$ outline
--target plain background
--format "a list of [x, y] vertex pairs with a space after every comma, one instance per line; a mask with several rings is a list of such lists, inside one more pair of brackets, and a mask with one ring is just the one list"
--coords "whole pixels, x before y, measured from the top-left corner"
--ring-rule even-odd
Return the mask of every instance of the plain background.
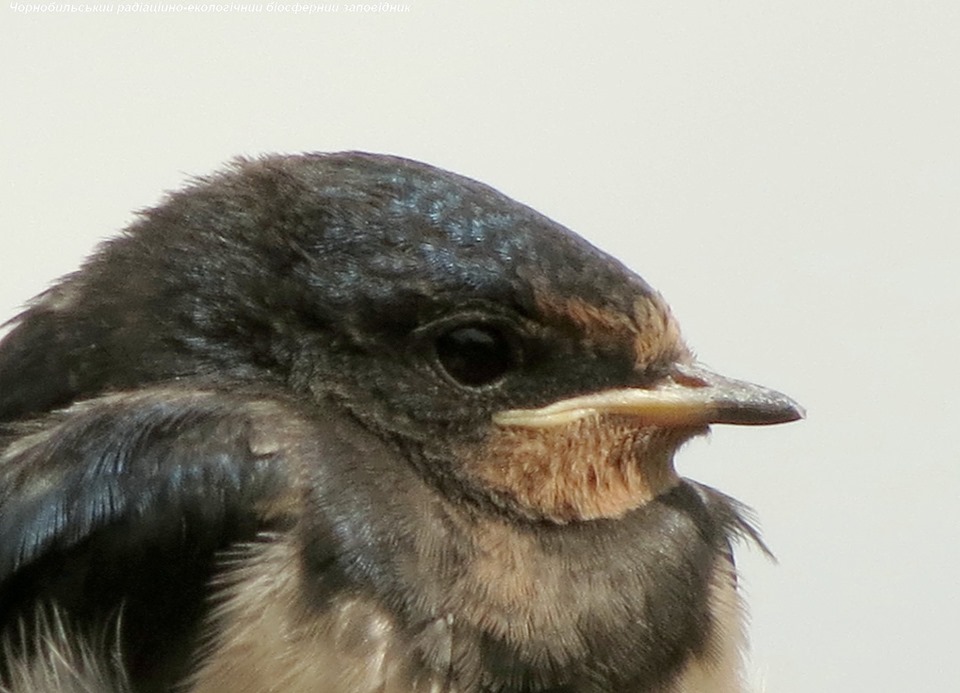
[[780, 428], [717, 428], [710, 439], [692, 442], [678, 457], [680, 472], [719, 487], [755, 507], [779, 565], [748, 549], [739, 553], [753, 613], [753, 668], [772, 693], [954, 690], [960, 680], [960, 456], [957, 451], [960, 176], [960, 2], [949, 0], [619, 2], [446, 2], [410, 0], [404, 12], [319, 12], [269, 11], [189, 12], [144, 13], [92, 12], [26, 12], [28, 4], [0, 7], [2, 71], [0, 313], [4, 319], [57, 276], [75, 268], [96, 242], [128, 224], [132, 210], [153, 204], [190, 176], [210, 172], [234, 155], [281, 151], [363, 149], [422, 159], [488, 182], [572, 228], [624, 260], [667, 296], [700, 358], [723, 373], [778, 387], [807, 406], [808, 420]]

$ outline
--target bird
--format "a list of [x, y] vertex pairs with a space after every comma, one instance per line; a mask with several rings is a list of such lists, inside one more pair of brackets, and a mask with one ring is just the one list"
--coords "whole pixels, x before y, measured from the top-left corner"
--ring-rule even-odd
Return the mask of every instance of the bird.
[[79, 269], [51, 285], [8, 324], [0, 355], [0, 691], [428, 693], [665, 693], [742, 691], [743, 604], [732, 550], [738, 540], [763, 544], [748, 508], [721, 492], [677, 474], [676, 451], [717, 424], [766, 425], [798, 420], [804, 410], [786, 394], [714, 373], [695, 358], [664, 298], [629, 268], [561, 225], [483, 183], [417, 161], [384, 154], [341, 152], [240, 157], [217, 173], [190, 181], [98, 247]]

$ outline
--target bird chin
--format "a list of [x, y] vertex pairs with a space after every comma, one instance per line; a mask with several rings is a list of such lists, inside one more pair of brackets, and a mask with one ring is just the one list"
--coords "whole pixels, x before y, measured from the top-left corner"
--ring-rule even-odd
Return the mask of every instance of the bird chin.
[[708, 427], [665, 427], [639, 424], [634, 417], [620, 415], [595, 415], [560, 426], [541, 427], [496, 427], [480, 448], [463, 457], [469, 461], [465, 470], [472, 483], [478, 485], [497, 500], [531, 519], [561, 524], [604, 519], [618, 519], [673, 488], [680, 482], [673, 461], [676, 450], [689, 439], [707, 432]]

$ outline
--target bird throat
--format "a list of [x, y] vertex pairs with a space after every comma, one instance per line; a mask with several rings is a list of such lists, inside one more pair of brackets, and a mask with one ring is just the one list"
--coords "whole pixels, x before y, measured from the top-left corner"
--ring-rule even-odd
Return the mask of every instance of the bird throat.
[[496, 427], [487, 439], [482, 452], [470, 456], [467, 473], [489, 493], [528, 516], [562, 524], [579, 521], [619, 518], [677, 485], [680, 481], [673, 464], [674, 451], [686, 440], [703, 431], [690, 429], [669, 429], [653, 426], [638, 426], [636, 420], [622, 416], [593, 416], [562, 426], [535, 428]]

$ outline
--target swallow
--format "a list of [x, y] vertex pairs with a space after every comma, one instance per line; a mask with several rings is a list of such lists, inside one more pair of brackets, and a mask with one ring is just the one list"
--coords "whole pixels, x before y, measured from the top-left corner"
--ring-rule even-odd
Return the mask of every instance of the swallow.
[[572, 232], [484, 184], [421, 163], [384, 155], [340, 153], [273, 156], [244, 160], [170, 195], [31, 303], [10, 325], [0, 347], [0, 683], [4, 691], [424, 693], [665, 693], [741, 691], [742, 608], [731, 547], [737, 539], [760, 541], [744, 507], [720, 492], [677, 475], [676, 450], [714, 424], [765, 425], [797, 420], [802, 408], [777, 391], [718, 375], [696, 361], [664, 299], [637, 275]]

